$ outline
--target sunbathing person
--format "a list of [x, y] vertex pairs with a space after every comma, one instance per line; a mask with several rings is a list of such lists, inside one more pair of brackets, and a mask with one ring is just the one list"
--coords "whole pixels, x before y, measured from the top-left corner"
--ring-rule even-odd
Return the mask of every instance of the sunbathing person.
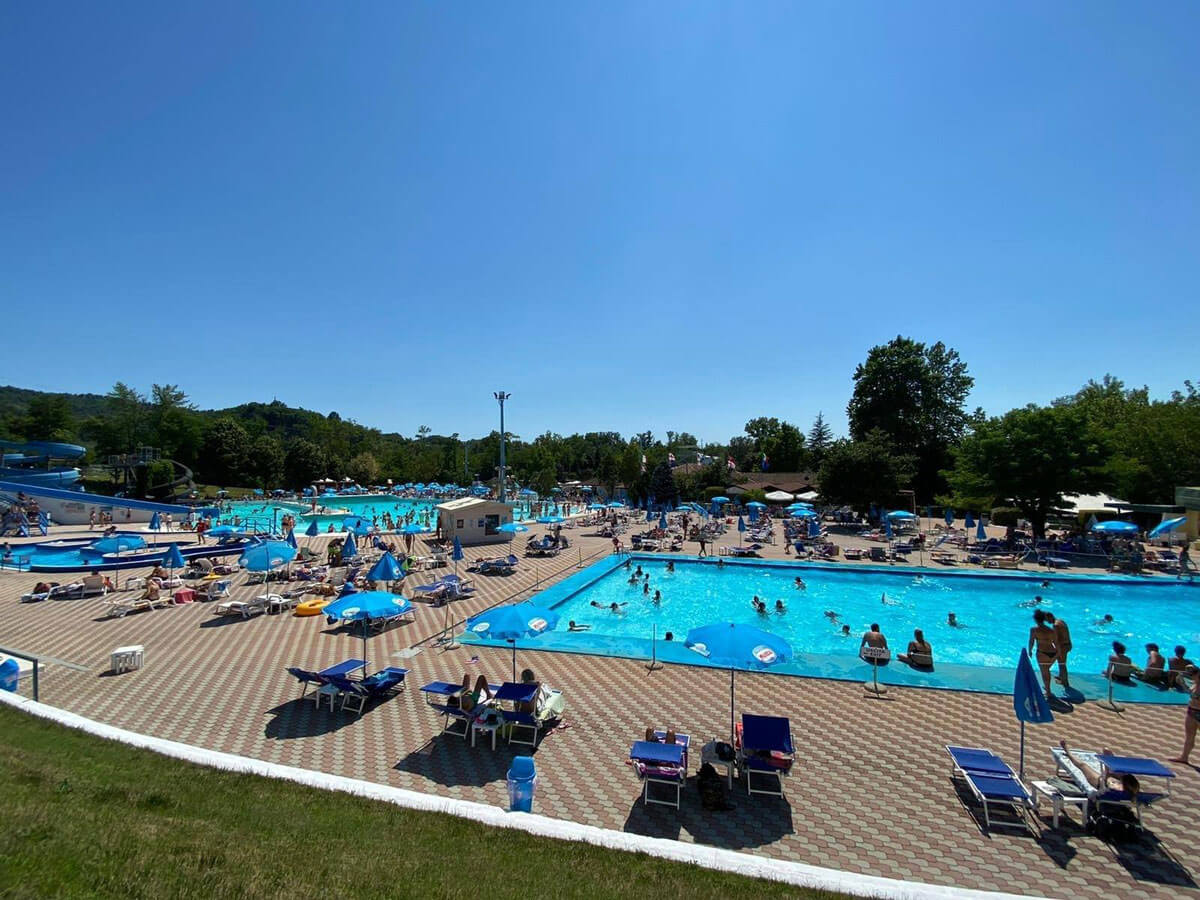
[[1166, 661], [1160, 652], [1157, 644], [1152, 643], [1145, 645], [1148, 656], [1144, 669], [1133, 668], [1133, 673], [1141, 680], [1149, 684], [1157, 684], [1164, 683], [1166, 678]]
[[486, 677], [481, 674], [476, 678], [473, 689], [471, 686], [471, 678], [469, 672], [463, 676], [462, 691], [459, 700], [460, 709], [467, 712], [490, 700], [492, 696]]
[[922, 629], [915, 629], [912, 641], [908, 644], [907, 653], [897, 655], [900, 661], [914, 667], [932, 668], [933, 663], [931, 645], [925, 640]]
[[1194, 665], [1186, 656], [1186, 648], [1180, 644], [1174, 648], [1174, 655], [1167, 662], [1168, 667], [1167, 682], [1170, 687], [1185, 687], [1181, 681], [1181, 676], [1189, 666]]
[[1114, 641], [1112, 645], [1113, 653], [1109, 656], [1107, 669], [1101, 674], [1107, 677], [1111, 674], [1114, 678], [1128, 678], [1133, 669], [1132, 661], [1126, 653], [1126, 646], [1119, 641]]
[[139, 598], [139, 601], [146, 600], [152, 602], [157, 602], [160, 598], [160, 581], [156, 578], [150, 578], [147, 582], [144, 592]]
[[[1071, 752], [1064, 738], [1059, 742], [1068, 760], [1077, 767], [1091, 786], [1099, 791], [1116, 790], [1121, 790], [1128, 794], [1130, 800], [1135, 800], [1140, 790], [1140, 783], [1134, 775], [1128, 774], [1119, 776], [1106, 774], [1103, 769], [1097, 770], [1091, 765], [1084, 762]], [[1110, 756], [1115, 755], [1109, 748], [1104, 748], [1101, 754]]]

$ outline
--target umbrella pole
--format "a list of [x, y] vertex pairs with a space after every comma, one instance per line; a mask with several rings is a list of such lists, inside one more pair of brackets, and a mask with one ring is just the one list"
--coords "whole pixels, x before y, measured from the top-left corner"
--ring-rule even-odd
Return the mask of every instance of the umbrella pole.
[[512, 681], [516, 683], [516, 650], [515, 639], [510, 639], [509, 641], [512, 647]]
[[[364, 664], [367, 660], [367, 647], [368, 625], [368, 619], [364, 616], [363, 623], [363, 654]], [[366, 671], [366, 665], [363, 670], [365, 677]]]
[[730, 669], [730, 745], [736, 747], [735, 736], [735, 670], [732, 666]]
[[1024, 760], [1025, 738], [1025, 721], [1021, 719], [1020, 742], [1019, 767], [1019, 776], [1023, 781], [1024, 775]]

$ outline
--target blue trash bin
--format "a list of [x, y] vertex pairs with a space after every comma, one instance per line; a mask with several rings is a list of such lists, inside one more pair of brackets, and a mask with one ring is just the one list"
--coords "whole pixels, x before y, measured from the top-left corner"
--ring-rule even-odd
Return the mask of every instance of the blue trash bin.
[[513, 759], [512, 765], [507, 774], [507, 781], [510, 803], [510, 811], [531, 812], [536, 786], [536, 772], [533, 758], [526, 756], [518, 756]]
[[15, 692], [18, 690], [19, 680], [19, 664], [14, 658], [6, 658], [0, 665], [0, 690]]

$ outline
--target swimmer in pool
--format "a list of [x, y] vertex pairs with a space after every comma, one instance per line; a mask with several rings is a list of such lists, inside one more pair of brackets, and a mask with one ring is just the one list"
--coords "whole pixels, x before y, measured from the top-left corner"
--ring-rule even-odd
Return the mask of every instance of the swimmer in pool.
[[827, 610], [823, 615], [835, 623], [839, 620], [839, 614], [836, 612], [831, 610]]
[[675, 572], [675, 565], [673, 561], [668, 561], [666, 568], [666, 572]]
[[572, 632], [591, 630], [590, 629], [592, 625], [588, 624], [576, 623], [573, 619], [569, 623], [568, 630]]
[[782, 613], [786, 611], [784, 603], [781, 599], [777, 599], [775, 603], [775, 611], [778, 613]]
[[797, 576], [794, 581], [794, 585], [796, 589], [806, 590], [807, 586], [801, 577]]
[[662, 597], [660, 592], [662, 591], [656, 590], [653, 597], [652, 602], [656, 605], [660, 605]]
[[964, 627], [957, 619], [955, 612], [949, 612], [948, 615], [947, 624], [951, 627], [957, 628]]
[[840, 635], [843, 637], [851, 637], [851, 632], [849, 624], [843, 624], [841, 630]]

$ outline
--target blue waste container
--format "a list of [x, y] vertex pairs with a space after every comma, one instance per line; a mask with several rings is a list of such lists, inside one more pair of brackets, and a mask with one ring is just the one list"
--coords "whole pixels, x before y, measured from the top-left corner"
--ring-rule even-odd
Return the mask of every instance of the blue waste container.
[[536, 772], [533, 758], [526, 756], [518, 756], [513, 759], [512, 765], [507, 774], [507, 781], [510, 803], [510, 811], [531, 812], [536, 786]]
[[19, 678], [19, 664], [14, 658], [6, 658], [0, 665], [0, 689], [11, 692], [16, 692], [18, 688]]

